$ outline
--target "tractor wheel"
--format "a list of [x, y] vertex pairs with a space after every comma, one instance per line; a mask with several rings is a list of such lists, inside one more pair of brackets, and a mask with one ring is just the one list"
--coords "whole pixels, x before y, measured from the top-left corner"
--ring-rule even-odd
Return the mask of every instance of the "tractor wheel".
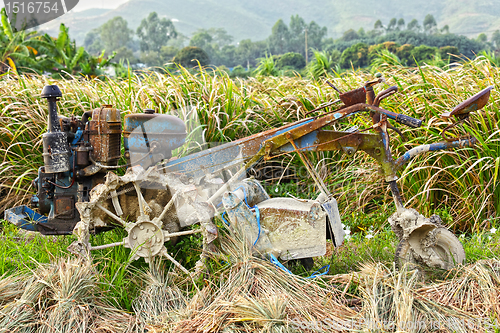
[[[410, 269], [416, 268], [419, 264], [441, 269], [448, 270], [465, 261], [465, 253], [462, 245], [456, 236], [446, 228], [442, 227], [438, 227], [426, 233], [424, 238], [413, 243], [422, 246], [418, 249], [412, 249], [409, 240], [402, 240], [399, 244], [396, 250], [395, 261], [399, 269], [406, 264], [410, 264]], [[432, 243], [425, 247], [421, 245], [425, 243], [425, 239], [432, 239]]]

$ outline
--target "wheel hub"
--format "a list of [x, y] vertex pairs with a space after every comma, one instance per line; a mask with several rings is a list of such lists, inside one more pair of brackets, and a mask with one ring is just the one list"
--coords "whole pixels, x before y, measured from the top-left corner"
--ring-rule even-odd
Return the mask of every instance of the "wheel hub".
[[142, 221], [133, 224], [128, 231], [128, 236], [124, 240], [125, 246], [135, 251], [135, 255], [140, 257], [147, 258], [155, 256], [164, 248], [165, 237], [161, 229], [151, 221]]

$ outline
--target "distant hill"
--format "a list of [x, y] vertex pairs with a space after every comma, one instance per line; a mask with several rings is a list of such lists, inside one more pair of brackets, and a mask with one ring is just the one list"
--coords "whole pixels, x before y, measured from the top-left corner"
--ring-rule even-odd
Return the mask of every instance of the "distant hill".
[[392, 17], [404, 18], [407, 23], [415, 17], [421, 25], [426, 14], [433, 14], [440, 28], [448, 24], [451, 32], [474, 37], [484, 31], [489, 37], [495, 29], [500, 29], [500, 0], [415, 0], [411, 1], [391, 0], [365, 0], [351, 1], [329, 0], [276, 0], [272, 1], [256, 0], [186, 0], [182, 1], [168, 0], [131, 0], [114, 9], [92, 9], [67, 14], [60, 18], [44, 25], [41, 30], [57, 35], [59, 23], [64, 22], [70, 29], [70, 35], [81, 44], [86, 33], [116, 16], [122, 16], [128, 21], [131, 28], [135, 29], [150, 12], [155, 11], [161, 16], [165, 16], [173, 20], [177, 30], [189, 36], [199, 28], [223, 27], [238, 41], [244, 39], [261, 40], [270, 35], [272, 26], [280, 17], [288, 23], [291, 15], [298, 14], [308, 22], [313, 20], [322, 26], [326, 26], [330, 37], [338, 38], [345, 31], [351, 28], [356, 30], [360, 28], [371, 29], [378, 18], [386, 25]]

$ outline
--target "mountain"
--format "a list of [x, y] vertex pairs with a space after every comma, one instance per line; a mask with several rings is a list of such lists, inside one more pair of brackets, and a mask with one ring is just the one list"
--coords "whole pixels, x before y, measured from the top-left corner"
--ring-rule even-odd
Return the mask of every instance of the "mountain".
[[322, 26], [326, 26], [330, 37], [338, 38], [348, 29], [371, 29], [378, 18], [386, 25], [391, 18], [404, 18], [407, 24], [415, 17], [421, 25], [426, 14], [433, 14], [440, 28], [447, 24], [451, 32], [474, 37], [484, 31], [489, 37], [496, 29], [500, 29], [500, 0], [415, 0], [411, 1], [391, 0], [361, 0], [351, 1], [329, 0], [275, 0], [270, 2], [263, 0], [186, 0], [182, 1], [170, 0], [130, 0], [114, 9], [90, 9], [78, 12], [71, 12], [40, 27], [40, 30], [56, 35], [60, 23], [65, 23], [70, 29], [71, 36], [81, 44], [86, 33], [92, 29], [98, 27], [115, 16], [121, 16], [127, 20], [130, 28], [135, 29], [150, 12], [155, 11], [161, 16], [172, 19], [178, 31], [188, 36], [200, 28], [223, 27], [238, 41], [249, 38], [255, 41], [264, 39], [270, 35], [272, 26], [280, 17], [288, 24], [291, 15], [298, 14], [308, 22], [313, 20]]

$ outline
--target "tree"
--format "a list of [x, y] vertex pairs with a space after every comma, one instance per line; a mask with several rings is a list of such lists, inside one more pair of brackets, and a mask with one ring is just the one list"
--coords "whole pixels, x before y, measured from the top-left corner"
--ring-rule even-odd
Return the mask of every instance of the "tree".
[[252, 58], [252, 54], [253, 44], [250, 39], [246, 39], [241, 41], [240, 42], [236, 50], [236, 54], [239, 59], [240, 59], [240, 63], [244, 63], [247, 67], [248, 70], [250, 66], [250, 61]]
[[173, 46], [162, 46], [160, 50], [160, 55], [164, 62], [171, 62], [172, 60], [179, 51], [179, 50], [177, 47]]
[[189, 45], [190, 46], [192, 46], [202, 48], [206, 48], [207, 46], [208, 45], [212, 43], [212, 36], [206, 30], [202, 29], [200, 29], [194, 34], [190, 40]]
[[175, 56], [172, 61], [184, 67], [194, 67], [199, 65], [204, 66], [208, 65], [211, 62], [206, 52], [202, 48], [192, 46], [188, 46], [179, 51]]
[[71, 41], [69, 36], [68, 29], [64, 24], [61, 24], [59, 34], [56, 40], [47, 34], [43, 36], [44, 40], [49, 48], [47, 50], [50, 56], [50, 59], [59, 72], [63, 71], [71, 75], [76, 74], [79, 70], [80, 62], [84, 59], [86, 51], [83, 46], [77, 48], [75, 41]]
[[432, 34], [433, 33], [437, 30], [437, 25], [436, 21], [433, 16], [434, 15], [428, 14], [427, 14], [424, 19], [423, 24], [425, 34], [426, 33]]
[[457, 56], [459, 55], [459, 51], [457, 47], [455, 46], [445, 46], [439, 48], [438, 53], [441, 59], [446, 60], [448, 64], [451, 60], [451, 58], [453, 55]]
[[100, 54], [104, 48], [101, 38], [100, 34], [100, 30], [98, 28], [92, 30], [87, 33], [84, 39], [83, 45], [86, 50], [91, 54]]
[[166, 45], [169, 40], [174, 38], [178, 35], [171, 20], [164, 18], [159, 18], [157, 12], [151, 12], [148, 17], [142, 20], [136, 32], [140, 40], [140, 47], [141, 51], [154, 51], [159, 52], [162, 46]]
[[314, 49], [318, 50], [322, 49], [322, 43], [324, 38], [327, 34], [327, 28], [323, 26], [323, 27], [319, 26], [315, 21], [311, 21], [308, 26], [308, 50], [312, 50]]
[[411, 53], [412, 49], [413, 51], [414, 46], [410, 44], [404, 44], [397, 49], [395, 54], [400, 60], [401, 64], [405, 65], [413, 63], [413, 59]]
[[102, 25], [99, 29], [100, 33], [100, 37], [107, 54], [109, 54], [127, 45], [132, 39], [133, 31], [128, 28], [128, 22], [120, 16], [118, 16], [111, 19]]
[[17, 73], [17, 67], [22, 64], [27, 64], [32, 68], [41, 68], [41, 61], [36, 61], [35, 57], [38, 53], [36, 48], [41, 44], [38, 38], [34, 38], [35, 32], [28, 33], [24, 30], [19, 31], [15, 31], [12, 27], [8, 19], [5, 8], [1, 8], [1, 20], [3, 33], [0, 34], [0, 73], [5, 73], [10, 69]]
[[206, 52], [214, 65], [222, 65], [222, 64], [231, 66], [236, 60], [234, 57], [235, 53], [234, 46], [230, 47], [233, 37], [229, 35], [224, 28], [212, 28], [208, 29], [199, 29], [193, 36], [190, 41], [189, 46], [193, 46], [201, 48]]
[[268, 47], [267, 41], [261, 41], [253, 42], [249, 39], [246, 39], [239, 42], [236, 48], [235, 53], [236, 58], [238, 63], [246, 67], [249, 69], [251, 65], [256, 65], [256, 59], [263, 57], [266, 53], [267, 45]]
[[374, 29], [370, 32], [375, 36], [377, 36], [383, 34], [385, 32], [385, 28], [380, 19], [376, 21], [374, 25]]
[[420, 45], [416, 47], [411, 51], [412, 58], [413, 57], [418, 62], [429, 61], [433, 60], [434, 55], [435, 56], [437, 49], [436, 47], [432, 47], [425, 45]]
[[396, 30], [397, 26], [397, 20], [396, 18], [392, 18], [389, 23], [388, 27], [387, 28], [388, 31], [391, 31]]
[[287, 26], [282, 19], [279, 19], [272, 28], [272, 32], [268, 40], [269, 48], [272, 54], [284, 54], [288, 50], [289, 42], [289, 31]]
[[288, 51], [298, 53], [305, 55], [305, 32], [308, 27], [303, 18], [298, 15], [292, 15], [289, 26], [289, 46]]
[[397, 30], [400, 31], [404, 29], [405, 25], [405, 20], [402, 18], [400, 18], [397, 23]]
[[219, 48], [222, 48], [232, 43], [234, 38], [232, 37], [234, 36], [229, 35], [226, 29], [224, 28], [210, 28], [209, 30], [208, 28], [208, 33], [212, 36], [212, 40], [217, 44]]
[[358, 34], [355, 30], [351, 29], [349, 29], [343, 33], [343, 35], [341, 39], [345, 41], [350, 41], [359, 39], [359, 35]]
[[493, 43], [494, 42], [496, 49], [500, 49], [500, 30], [496, 30], [493, 34], [491, 39]]
[[483, 43], [487, 42], [487, 35], [484, 33], [482, 33], [478, 35], [477, 39], [478, 41]]
[[407, 30], [413, 31], [415, 32], [419, 32], [421, 28], [419, 25], [418, 21], [415, 19], [413, 19], [407, 26]]

